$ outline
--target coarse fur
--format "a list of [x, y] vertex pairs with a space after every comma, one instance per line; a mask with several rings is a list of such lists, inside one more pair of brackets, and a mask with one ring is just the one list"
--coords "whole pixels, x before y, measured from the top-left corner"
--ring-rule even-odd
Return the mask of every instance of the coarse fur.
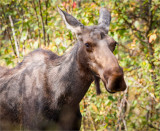
[[[116, 43], [112, 38], [107, 35], [110, 18], [108, 11], [102, 7], [102, 12], [100, 24], [99, 26], [94, 26], [86, 27], [84, 26], [72, 16], [62, 10], [58, 9], [68, 28], [75, 32], [77, 38], [77, 42], [70, 51], [63, 55], [59, 56], [50, 51], [42, 49], [38, 49], [28, 54], [21, 63], [11, 70], [0, 66], [0, 130], [79, 130], [81, 123], [81, 115], [79, 107], [79, 104], [87, 91], [91, 83], [95, 80], [97, 88], [97, 94], [100, 94], [99, 80], [102, 80], [107, 90], [111, 93], [125, 90], [126, 86], [123, 76], [123, 71], [112, 52], [115, 49]], [[103, 23], [103, 18], [109, 18], [109, 21]], [[103, 24], [107, 24], [105, 28]]]
[[[74, 122], [76, 118], [76, 116], [70, 116], [71, 112], [76, 112], [76, 115], [81, 116], [79, 110], [79, 103], [82, 98], [93, 80], [93, 78], [89, 76], [85, 78], [82, 76], [86, 74], [77, 74], [79, 70], [76, 64], [76, 57], [78, 48], [78, 44], [76, 44], [72, 51], [60, 57], [50, 51], [39, 49], [32, 52], [27, 56], [24, 59], [16, 68], [6, 70], [0, 78], [0, 126], [2, 130], [8, 120], [11, 120], [13, 125], [8, 124], [8, 130], [10, 129], [10, 125], [14, 127], [17, 123], [23, 124], [25, 128], [34, 129], [42, 129], [46, 127], [50, 128], [50, 126], [56, 129], [62, 127], [63, 123], [69, 122], [63, 128], [65, 129], [70, 128], [77, 129], [69, 125]], [[65, 121], [58, 116], [62, 114], [65, 120], [68, 114], [72, 122]], [[50, 125], [48, 126], [48, 120], [52, 120], [49, 123]], [[16, 129], [21, 127], [19, 124]], [[75, 86], [77, 88], [75, 91]], [[77, 107], [74, 106], [77, 105]], [[79, 126], [77, 122], [78, 127]]]

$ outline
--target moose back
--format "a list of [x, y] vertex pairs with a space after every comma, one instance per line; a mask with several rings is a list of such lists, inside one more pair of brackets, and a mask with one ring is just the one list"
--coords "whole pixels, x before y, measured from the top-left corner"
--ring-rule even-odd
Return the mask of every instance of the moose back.
[[113, 54], [117, 42], [112, 38], [108, 34], [111, 17], [110, 13], [105, 8], [101, 8], [100, 13], [100, 17], [97, 25], [91, 26], [85, 26], [77, 20], [74, 17], [58, 8], [58, 10], [62, 17], [68, 29], [75, 33], [77, 38], [77, 42], [71, 50], [62, 56], [59, 56], [50, 51], [42, 49], [38, 49], [28, 54], [21, 63], [14, 68], [8, 69], [0, 66], [0, 130], [26, 130], [49, 130], [58, 129], [79, 130], [81, 123], [81, 115], [79, 107], [80, 102], [86, 93], [91, 83], [95, 80], [97, 94], [101, 93], [99, 83], [100, 79], [102, 80], [107, 91], [113, 93], [120, 91], [124, 91], [126, 89], [126, 85], [124, 79], [123, 69], [120, 67], [116, 58]]

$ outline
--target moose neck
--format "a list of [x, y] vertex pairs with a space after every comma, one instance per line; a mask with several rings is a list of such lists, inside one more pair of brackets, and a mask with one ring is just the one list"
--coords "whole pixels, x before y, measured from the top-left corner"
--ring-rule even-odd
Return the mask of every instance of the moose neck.
[[[79, 103], [87, 91], [89, 87], [93, 80], [93, 77], [91, 72], [87, 69], [86, 64], [83, 60], [83, 55], [80, 49], [79, 49], [81, 45], [78, 43], [76, 44], [75, 44], [72, 50], [59, 58], [60, 62], [60, 64], [52, 69], [50, 72], [50, 73], [58, 75], [54, 78], [57, 78], [53, 81], [52, 81], [51, 85], [53, 92], [55, 92], [58, 94], [55, 94], [56, 99], [60, 100], [63, 99], [64, 104], [68, 104], [72, 105], [79, 104]], [[56, 87], [61, 87], [57, 89]], [[55, 73], [55, 69], [56, 67], [56, 71]], [[48, 79], [52, 79], [51, 77]], [[54, 91], [55, 90], [57, 91]], [[67, 101], [64, 101], [65, 100]]]

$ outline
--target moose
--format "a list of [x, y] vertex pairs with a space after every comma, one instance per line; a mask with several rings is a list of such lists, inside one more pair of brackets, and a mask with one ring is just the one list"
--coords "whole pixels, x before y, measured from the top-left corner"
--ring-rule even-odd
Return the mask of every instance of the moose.
[[106, 89], [109, 93], [113, 93], [126, 90], [126, 85], [123, 70], [119, 65], [117, 60], [113, 53], [117, 43], [113, 38], [108, 35], [109, 27], [111, 19], [111, 13], [105, 8], [100, 8], [100, 17], [97, 25], [91, 26], [85, 26], [70, 14], [58, 8], [58, 10], [64, 21], [68, 29], [75, 33], [78, 42], [73, 46], [71, 50], [61, 56], [56, 55], [52, 51], [41, 49], [37, 49], [25, 56], [24, 60], [15, 67], [11, 69], [0, 67], [0, 130], [49, 130], [79, 130], [81, 125], [81, 119], [82, 117], [80, 111], [79, 104], [89, 88], [92, 82], [95, 81], [97, 94], [101, 93], [99, 81], [102, 80]]

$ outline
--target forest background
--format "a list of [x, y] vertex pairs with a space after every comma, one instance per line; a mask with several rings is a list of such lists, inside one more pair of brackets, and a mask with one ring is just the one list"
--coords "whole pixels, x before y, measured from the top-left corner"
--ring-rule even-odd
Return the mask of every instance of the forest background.
[[83, 116], [81, 131], [90, 130], [124, 130], [128, 131], [137, 130], [142, 130], [149, 131], [160, 130], [160, 1], [158, 0], [56, 0], [0, 0], [0, 65], [2, 66], [15, 67], [24, 57], [28, 53], [40, 47], [51, 50], [57, 54], [62, 55], [67, 50], [71, 48], [76, 41], [75, 35], [74, 35], [68, 30], [67, 30], [63, 21], [57, 10], [57, 6], [73, 15], [74, 16], [85, 25], [93, 25], [98, 23], [99, 13], [100, 7], [106, 7], [111, 11], [112, 19], [111, 21], [109, 35], [113, 37], [120, 44], [118, 44], [114, 53], [124, 70], [125, 80], [128, 86], [127, 90], [123, 93], [109, 94], [104, 88], [102, 83], [101, 86], [103, 93], [98, 96], [96, 94], [94, 84], [92, 84], [89, 90], [81, 102], [81, 112]]

